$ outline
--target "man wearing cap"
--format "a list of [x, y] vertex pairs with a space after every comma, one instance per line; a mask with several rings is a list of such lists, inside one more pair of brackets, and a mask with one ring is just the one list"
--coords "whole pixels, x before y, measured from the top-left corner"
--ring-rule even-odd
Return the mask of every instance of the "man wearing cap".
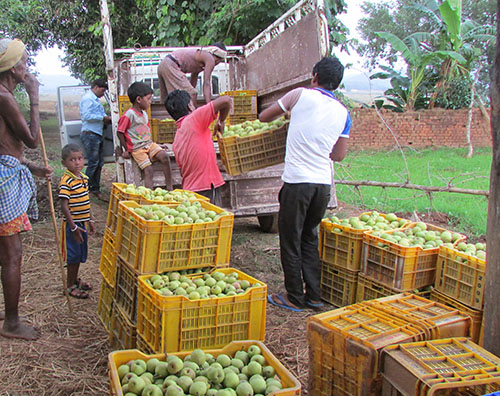
[[[30, 148], [36, 148], [40, 139], [39, 104], [39, 83], [33, 74], [27, 72], [27, 55], [24, 44], [20, 40], [0, 39], [0, 253], [1, 277], [5, 306], [5, 314], [0, 313], [0, 320], [4, 320], [0, 333], [3, 337], [31, 340], [37, 339], [40, 335], [39, 330], [20, 321], [18, 310], [21, 280], [22, 244], [20, 233], [32, 229], [28, 217], [37, 219], [38, 215], [36, 200], [36, 187], [32, 174], [42, 177], [51, 177], [53, 169], [31, 163], [23, 158], [24, 145]], [[23, 116], [13, 93], [18, 83], [24, 83], [30, 102], [30, 123], [28, 124]]]
[[87, 159], [87, 167], [85, 173], [89, 180], [89, 192], [99, 199], [104, 201], [108, 201], [100, 191], [100, 185], [101, 171], [104, 164], [103, 145], [104, 145], [103, 130], [103, 125], [111, 123], [111, 118], [106, 115], [104, 108], [99, 99], [104, 96], [105, 91], [108, 89], [107, 81], [103, 79], [96, 79], [91, 85], [91, 89], [82, 98], [80, 102], [80, 111], [82, 123], [80, 138], [84, 148]]
[[[203, 71], [203, 95], [207, 105], [211, 100], [211, 75], [215, 66], [224, 60], [227, 54], [226, 48], [223, 43], [215, 43], [211, 46], [198, 48], [192, 47], [179, 49], [166, 56], [159, 65], [158, 70], [159, 83], [160, 87], [161, 102], [165, 103], [168, 93], [172, 92], [177, 89], [187, 91], [191, 97], [192, 111], [196, 107], [197, 93], [196, 86], [199, 73]], [[191, 73], [189, 81], [185, 73]]]

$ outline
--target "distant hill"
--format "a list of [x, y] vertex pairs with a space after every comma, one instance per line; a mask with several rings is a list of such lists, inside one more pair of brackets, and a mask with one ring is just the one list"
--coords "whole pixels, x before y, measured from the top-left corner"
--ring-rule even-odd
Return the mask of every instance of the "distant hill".
[[79, 80], [71, 76], [63, 75], [42, 75], [37, 76], [41, 84], [40, 89], [40, 95], [53, 95], [57, 94], [57, 87], [61, 86], [82, 85], [83, 83]]

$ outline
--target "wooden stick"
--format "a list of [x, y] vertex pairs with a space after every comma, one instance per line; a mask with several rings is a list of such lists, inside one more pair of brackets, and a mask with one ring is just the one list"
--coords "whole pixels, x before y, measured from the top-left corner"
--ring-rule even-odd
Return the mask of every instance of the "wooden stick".
[[[51, 213], [52, 221], [54, 228], [59, 264], [63, 286], [64, 293], [66, 297], [67, 302], [70, 314], [73, 314], [71, 302], [69, 296], [68, 289], [66, 285], [66, 279], [64, 269], [64, 263], [60, 246], [60, 241], [57, 222], [56, 218], [53, 198], [52, 193], [52, 189], [51, 180], [47, 179], [48, 194]], [[40, 140], [42, 152], [44, 160], [45, 167], [48, 167], [49, 164], [42, 132], [40, 127]]]

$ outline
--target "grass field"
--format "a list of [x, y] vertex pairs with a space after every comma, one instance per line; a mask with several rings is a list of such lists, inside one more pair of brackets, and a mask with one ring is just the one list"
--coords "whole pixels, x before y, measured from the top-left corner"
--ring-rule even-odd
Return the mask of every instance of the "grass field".
[[[429, 149], [417, 151], [405, 149], [403, 152], [408, 165], [407, 169], [401, 151], [381, 152], [352, 152], [340, 163], [336, 164], [335, 180], [368, 180], [384, 182], [406, 182], [428, 186], [450, 186], [467, 189], [489, 190], [489, 176], [492, 156], [490, 148], [481, 148], [476, 150], [473, 158], [466, 158], [466, 149], [444, 149]], [[433, 193], [430, 197], [422, 191], [399, 188], [388, 188], [361, 186], [357, 189], [352, 186], [337, 185], [337, 194], [340, 201], [356, 205], [361, 205], [367, 209], [389, 212], [436, 211], [446, 213], [458, 229], [478, 236], [486, 234], [487, 211], [488, 201], [486, 197], [457, 193]]]

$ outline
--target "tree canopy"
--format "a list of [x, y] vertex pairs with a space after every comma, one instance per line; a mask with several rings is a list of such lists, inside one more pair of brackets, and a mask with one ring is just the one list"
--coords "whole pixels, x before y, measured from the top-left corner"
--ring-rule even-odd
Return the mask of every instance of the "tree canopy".
[[[297, 2], [293, 0], [201, 0], [194, 2], [182, 0], [108, 0], [115, 48], [139, 46], [173, 46], [204, 45], [217, 41], [222, 41], [227, 45], [240, 45], [246, 43]], [[19, 37], [26, 43], [31, 51], [35, 52], [44, 47], [58, 46], [65, 49], [66, 55], [63, 60], [74, 76], [87, 81], [104, 74], [104, 64], [102, 31], [99, 0], [2, 0], [0, 18], [0, 36]], [[332, 45], [346, 45], [346, 27], [335, 17], [346, 10], [345, 0], [325, 0], [329, 20]]]

